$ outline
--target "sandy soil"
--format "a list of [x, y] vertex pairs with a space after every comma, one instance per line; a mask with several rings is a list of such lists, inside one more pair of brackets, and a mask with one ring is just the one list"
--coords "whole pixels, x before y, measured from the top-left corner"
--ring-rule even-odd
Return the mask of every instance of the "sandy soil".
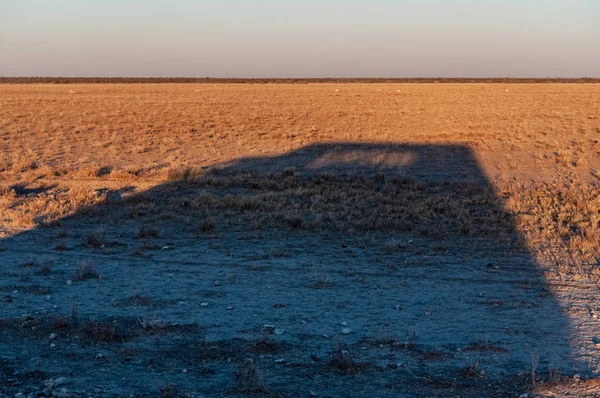
[[346, 397], [381, 396], [594, 396], [600, 343], [598, 313], [599, 196], [600, 85], [423, 85], [311, 84], [307, 85], [66, 85], [0, 86], [1, 181], [0, 270], [0, 392], [68, 396], [243, 396], [250, 395]]

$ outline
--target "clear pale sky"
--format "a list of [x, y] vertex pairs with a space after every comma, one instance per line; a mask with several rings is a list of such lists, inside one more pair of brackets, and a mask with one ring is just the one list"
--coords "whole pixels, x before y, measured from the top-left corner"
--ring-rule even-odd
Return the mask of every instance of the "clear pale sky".
[[103, 76], [274, 77], [490, 77], [600, 77], [600, 0], [260, 0], [0, 0], [0, 76]]

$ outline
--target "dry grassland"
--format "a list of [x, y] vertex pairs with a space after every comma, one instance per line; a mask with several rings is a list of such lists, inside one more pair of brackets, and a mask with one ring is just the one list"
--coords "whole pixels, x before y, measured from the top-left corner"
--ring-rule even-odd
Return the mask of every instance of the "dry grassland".
[[[132, 373], [157, 383], [146, 393], [227, 395], [262, 394], [344, 396], [454, 395], [469, 396], [565, 392], [572, 383], [581, 395], [598, 373], [600, 252], [600, 85], [594, 84], [170, 84], [0, 85], [0, 259], [3, 263], [1, 293], [6, 295], [0, 315], [1, 334], [22, 337], [16, 345], [4, 344], [0, 360], [7, 392], [23, 391], [69, 372], [73, 391], [108, 395], [141, 391], [143, 384], [107, 380], [86, 370], [99, 350], [108, 373], [123, 374], [119, 364], [130, 359], [142, 369]], [[39, 355], [49, 335], [64, 348], [57, 354]], [[18, 350], [31, 362], [44, 356], [43, 364], [33, 367], [13, 359]], [[179, 336], [179, 343], [154, 341], [154, 335]], [[173, 364], [177, 343], [185, 347], [179, 362]], [[217, 300], [223, 311], [206, 314]], [[73, 340], [85, 348], [68, 348]]]

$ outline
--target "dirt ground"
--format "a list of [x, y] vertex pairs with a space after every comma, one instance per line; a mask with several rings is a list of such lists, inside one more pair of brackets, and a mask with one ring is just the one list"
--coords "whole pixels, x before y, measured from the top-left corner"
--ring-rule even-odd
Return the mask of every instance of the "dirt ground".
[[0, 394], [75, 396], [268, 396], [365, 397], [485, 396], [510, 397], [599, 396], [600, 304], [600, 84], [357, 84], [63, 84], [0, 85]]

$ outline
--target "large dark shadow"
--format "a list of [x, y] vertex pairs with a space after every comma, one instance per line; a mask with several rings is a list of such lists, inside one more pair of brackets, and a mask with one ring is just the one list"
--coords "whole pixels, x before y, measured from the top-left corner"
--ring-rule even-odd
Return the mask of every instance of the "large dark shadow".
[[[272, 389], [284, 395], [301, 395], [312, 389], [335, 396], [415, 396], [420, 395], [503, 396], [526, 391], [550, 372], [569, 374], [583, 367], [570, 346], [570, 325], [502, 202], [469, 148], [461, 145], [409, 145], [338, 143], [314, 145], [277, 157], [248, 158], [203, 170], [182, 171], [181, 178], [141, 193], [109, 192], [104, 204], [86, 208], [56, 224], [3, 239], [1, 292], [6, 296], [0, 316], [3, 325], [19, 323], [20, 327], [5, 327], [0, 345], [4, 382], [25, 383], [20, 377], [38, 356], [48, 364], [39, 372], [75, 373], [94, 384], [104, 384], [125, 393], [172, 382], [189, 391], [226, 395], [235, 393], [235, 366], [250, 357], [260, 364]], [[197, 336], [175, 329], [155, 340], [129, 325], [127, 342], [101, 343], [108, 361], [101, 364], [86, 357], [99, 349], [83, 343], [76, 331], [55, 340], [62, 349], [47, 352], [47, 333], [36, 333], [23, 319], [47, 318], [70, 312], [75, 305], [79, 318], [126, 320], [153, 314], [179, 325], [197, 321], [215, 351], [210, 356], [198, 345]], [[101, 278], [65, 283], [84, 260], [92, 262]], [[52, 272], [20, 274], [24, 261], [52, 260]], [[262, 338], [266, 346], [259, 350], [242, 342]], [[132, 363], [124, 360], [123, 349], [138, 350]], [[182, 367], [195, 377], [181, 376]]]

